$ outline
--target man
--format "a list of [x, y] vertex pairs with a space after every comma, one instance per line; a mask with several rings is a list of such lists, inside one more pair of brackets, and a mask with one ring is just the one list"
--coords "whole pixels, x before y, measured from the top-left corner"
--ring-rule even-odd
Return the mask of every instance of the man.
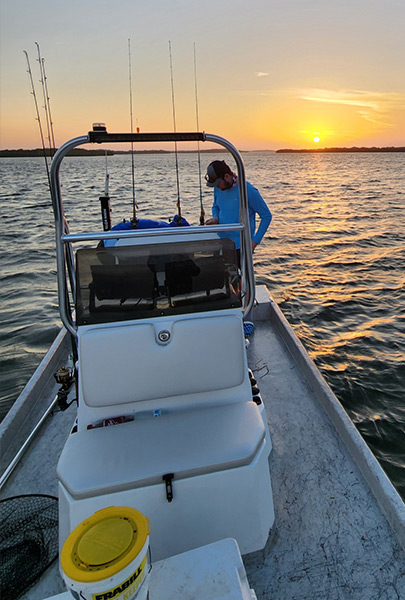
[[[235, 175], [225, 161], [215, 160], [208, 165], [207, 172], [205, 177], [208, 187], [214, 187], [214, 201], [212, 209], [212, 213], [213, 217], [207, 220], [205, 224], [210, 225], [221, 223], [239, 223], [239, 188], [236, 173]], [[248, 182], [247, 183], [248, 209], [252, 243], [252, 253], [262, 240], [271, 222], [272, 216], [270, 211], [257, 189]], [[239, 232], [230, 232], [227, 236], [235, 241], [236, 248], [240, 248]], [[260, 224], [256, 231], [256, 213], [260, 218]]]

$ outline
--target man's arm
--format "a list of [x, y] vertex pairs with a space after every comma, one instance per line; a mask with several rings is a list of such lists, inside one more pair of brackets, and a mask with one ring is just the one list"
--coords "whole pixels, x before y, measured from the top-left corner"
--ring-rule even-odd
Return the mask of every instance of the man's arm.
[[259, 226], [257, 230], [252, 237], [252, 250], [261, 242], [270, 224], [272, 219], [272, 215], [270, 210], [257, 189], [250, 185], [248, 196], [248, 200], [249, 206], [254, 212], [258, 214], [260, 218], [260, 222]]

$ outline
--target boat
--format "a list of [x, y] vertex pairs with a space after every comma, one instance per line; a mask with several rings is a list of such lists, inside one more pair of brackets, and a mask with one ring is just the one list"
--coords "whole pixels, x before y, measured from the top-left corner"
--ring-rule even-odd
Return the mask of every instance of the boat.
[[[405, 597], [405, 505], [301, 344], [265, 286], [255, 286], [247, 212], [246, 181], [242, 158], [232, 143], [216, 135], [201, 133], [142, 134], [109, 133], [99, 124], [92, 131], [63, 145], [54, 157], [50, 176], [55, 217], [59, 305], [64, 328], [1, 426], [2, 459], [1, 500], [33, 493], [59, 497], [59, 545], [61, 549], [73, 531], [96, 513], [112, 506], [133, 507], [151, 519], [151, 555], [150, 598], [299, 598], [360, 599]], [[236, 162], [240, 189], [240, 223], [202, 227], [175, 227], [70, 233], [63, 205], [59, 170], [67, 152], [85, 143], [152, 142], [212, 142], [228, 150]], [[20, 597], [24, 599], [70, 598], [56, 562]], [[226, 583], [227, 564], [239, 590], [227, 596], [208, 588], [214, 581]], [[242, 317], [252, 313], [255, 331], [246, 341]], [[240, 259], [228, 234], [239, 231], [241, 242]], [[200, 596], [192, 589], [202, 578], [205, 585]]]

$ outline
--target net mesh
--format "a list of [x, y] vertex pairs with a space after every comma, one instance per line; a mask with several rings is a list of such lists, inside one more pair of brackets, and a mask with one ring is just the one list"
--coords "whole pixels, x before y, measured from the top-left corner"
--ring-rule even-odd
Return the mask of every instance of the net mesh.
[[58, 499], [52, 496], [42, 495], [24, 495], [0, 500], [0, 600], [15, 600], [32, 584], [55, 559], [58, 554]]

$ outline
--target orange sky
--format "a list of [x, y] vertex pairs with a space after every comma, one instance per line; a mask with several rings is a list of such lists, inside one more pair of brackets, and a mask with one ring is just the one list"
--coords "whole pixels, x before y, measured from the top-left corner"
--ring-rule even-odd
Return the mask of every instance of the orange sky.
[[1, 148], [29, 148], [41, 146], [23, 50], [29, 53], [39, 104], [43, 105], [35, 41], [39, 42], [45, 62], [57, 146], [73, 137], [84, 135], [95, 121], [105, 121], [110, 131], [129, 131], [128, 38], [131, 38], [134, 122], [144, 131], [173, 130], [168, 42], [172, 45], [177, 130], [196, 130], [193, 45], [196, 44], [199, 117], [200, 129], [226, 137], [242, 150], [339, 146], [405, 146], [405, 3], [401, 0], [343, 0], [320, 3], [316, 0], [252, 0], [248, 3], [237, 0], [173, 0], [169, 3], [162, 0], [118, 0], [114, 3], [104, 0], [73, 0], [67, 5], [51, 0], [39, 0], [34, 4], [24, 0], [1, 0], [1, 69], [0, 74]]

